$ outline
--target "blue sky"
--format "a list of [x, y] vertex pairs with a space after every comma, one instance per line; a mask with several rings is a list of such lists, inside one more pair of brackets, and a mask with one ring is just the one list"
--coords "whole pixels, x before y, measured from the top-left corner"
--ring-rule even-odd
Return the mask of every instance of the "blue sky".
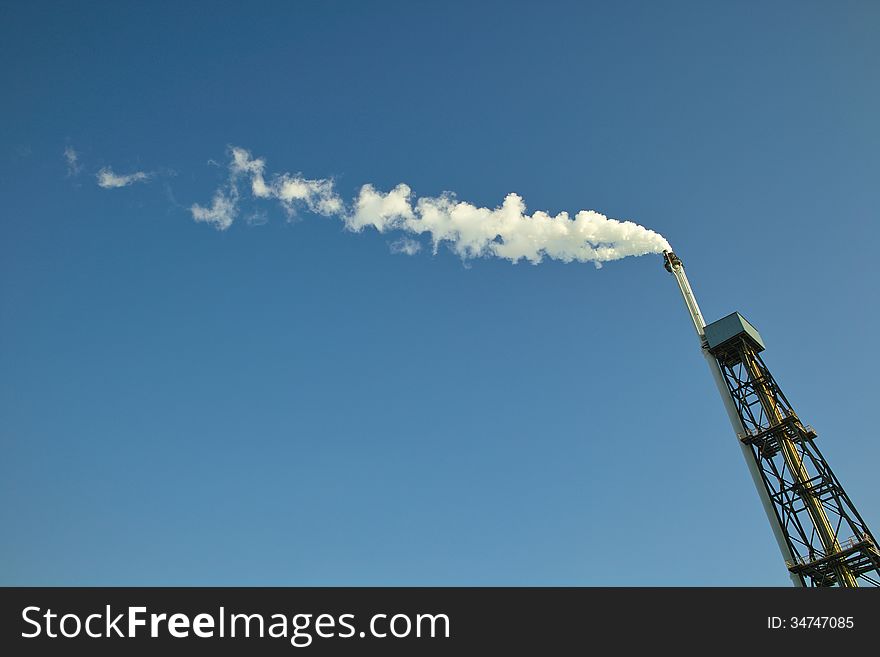
[[[707, 321], [738, 309], [758, 327], [767, 343], [766, 360], [874, 533], [880, 526], [873, 405], [875, 393], [880, 181], [880, 7], [871, 2], [475, 3], [94, 3], [7, 3], [0, 11], [0, 47], [4, 121], [0, 125], [0, 488], [0, 583], [40, 585], [788, 585], [785, 569], [674, 284], [657, 255], [629, 258], [604, 265], [462, 260], [446, 247], [409, 256], [390, 252], [398, 233], [350, 232], [338, 220], [302, 212], [291, 222], [278, 204], [243, 197], [240, 218], [225, 232], [192, 220], [190, 205], [207, 203], [225, 181], [229, 145], [245, 147], [272, 169], [331, 179], [346, 202], [367, 182], [385, 191], [404, 181], [420, 196], [454, 190], [460, 198], [491, 208], [516, 191], [531, 209], [554, 213], [590, 209], [645, 225], [667, 237], [685, 263]], [[103, 168], [151, 176], [126, 187], [101, 189], [95, 176]], [[66, 147], [77, 152], [77, 174], [64, 161]]]

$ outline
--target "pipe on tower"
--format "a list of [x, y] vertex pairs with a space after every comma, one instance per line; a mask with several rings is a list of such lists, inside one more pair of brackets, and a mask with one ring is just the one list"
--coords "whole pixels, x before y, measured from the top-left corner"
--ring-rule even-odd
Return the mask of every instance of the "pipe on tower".
[[[689, 315], [694, 325], [700, 344], [702, 353], [706, 360], [715, 383], [722, 400], [737, 441], [745, 461], [786, 566], [795, 561], [787, 540], [779, 524], [776, 512], [765, 486], [757, 464], [749, 447], [738, 438], [746, 433], [733, 399], [725, 381], [718, 362], [708, 349], [708, 344], [705, 337], [705, 322], [685, 272], [682, 261], [671, 251], [663, 251], [664, 267], [675, 277]], [[790, 578], [794, 586], [799, 587], [805, 586], [804, 580], [798, 575], [789, 571]]]

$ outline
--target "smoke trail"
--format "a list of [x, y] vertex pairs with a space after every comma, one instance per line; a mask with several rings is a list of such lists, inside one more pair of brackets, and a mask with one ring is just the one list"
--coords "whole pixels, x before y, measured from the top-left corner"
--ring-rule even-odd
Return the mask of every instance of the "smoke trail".
[[63, 154], [67, 167], [67, 177], [74, 177], [78, 175], [82, 168], [81, 164], [79, 162], [79, 155], [73, 147], [69, 145], [64, 148]]
[[[231, 147], [228, 182], [216, 192], [209, 207], [194, 204], [191, 209], [194, 220], [212, 223], [220, 230], [227, 229], [238, 215], [239, 181], [244, 178], [248, 180], [253, 198], [277, 200], [291, 217], [301, 206], [316, 214], [340, 219], [350, 231], [358, 232], [370, 226], [380, 232], [398, 231], [415, 236], [428, 235], [435, 254], [444, 242], [461, 258], [498, 257], [514, 262], [525, 260], [537, 265], [545, 257], [567, 262], [594, 262], [598, 268], [604, 262], [669, 250], [669, 244], [661, 235], [634, 222], [612, 219], [592, 210], [579, 210], [572, 219], [566, 211], [553, 216], [540, 210], [527, 215], [523, 199], [515, 193], [508, 194], [499, 208], [478, 207], [460, 200], [448, 192], [436, 197], [414, 198], [410, 187], [402, 183], [387, 192], [378, 191], [370, 184], [363, 185], [351, 207], [347, 207], [335, 190], [333, 180], [307, 179], [300, 174], [278, 173], [267, 180], [265, 161], [238, 147]], [[393, 251], [412, 254], [419, 251], [419, 243], [407, 237], [394, 242]]]
[[153, 174], [139, 171], [130, 174], [120, 175], [115, 173], [108, 167], [103, 167], [96, 175], [98, 185], [105, 189], [118, 188], [128, 186], [137, 182], [143, 182], [149, 180]]

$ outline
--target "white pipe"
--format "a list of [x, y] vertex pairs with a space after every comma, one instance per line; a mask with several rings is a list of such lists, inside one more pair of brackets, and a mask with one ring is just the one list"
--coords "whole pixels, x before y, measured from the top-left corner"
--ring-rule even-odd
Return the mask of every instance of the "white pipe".
[[[794, 563], [796, 558], [792, 553], [778, 520], [758, 466], [749, 446], [743, 443], [740, 439], [746, 432], [718, 362], [708, 349], [705, 337], [705, 322], [681, 262], [673, 253], [664, 253], [664, 257], [677, 281], [679, 288], [701, 344], [701, 351], [705, 357], [728, 416], [730, 422], [768, 520], [770, 524], [787, 569], [789, 562]], [[805, 586], [800, 577], [789, 571], [789, 575], [794, 586], [799, 587]]]
[[678, 284], [681, 293], [685, 302], [686, 307], [694, 325], [697, 334], [702, 344], [704, 337], [704, 329], [706, 324], [683, 268], [683, 265], [678, 261], [680, 263], [672, 266], [672, 270]]

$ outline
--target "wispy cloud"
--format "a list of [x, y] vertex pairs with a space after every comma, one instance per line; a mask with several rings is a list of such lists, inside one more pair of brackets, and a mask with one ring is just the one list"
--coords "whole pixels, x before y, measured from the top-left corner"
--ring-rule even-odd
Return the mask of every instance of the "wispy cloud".
[[[272, 199], [277, 200], [289, 217], [294, 217], [301, 206], [316, 214], [331, 216], [341, 213], [344, 209], [344, 204], [334, 190], [333, 181], [325, 179], [307, 179], [300, 174], [280, 173], [267, 180], [265, 174], [265, 160], [253, 157], [248, 150], [237, 147], [230, 147], [229, 177], [225, 184], [215, 192], [210, 208], [196, 203], [191, 206], [190, 210], [194, 220], [210, 223], [221, 231], [230, 227], [239, 214], [239, 180], [247, 178], [252, 196], [259, 199]], [[263, 217], [258, 214], [252, 223], [264, 223]]]
[[413, 255], [422, 248], [414, 237], [425, 235], [431, 240], [434, 254], [443, 243], [463, 259], [482, 257], [498, 257], [515, 263], [524, 260], [536, 265], [546, 258], [569, 262], [593, 262], [598, 268], [603, 262], [664, 251], [671, 247], [659, 233], [633, 222], [614, 219], [592, 210], [580, 210], [571, 217], [566, 211], [554, 215], [541, 211], [527, 213], [524, 199], [511, 192], [497, 208], [480, 207], [459, 199], [451, 192], [435, 197], [415, 198], [409, 186], [402, 183], [385, 193], [368, 184], [363, 185], [350, 208], [343, 203], [330, 179], [307, 179], [301, 174], [279, 173], [267, 179], [265, 159], [253, 157], [245, 148], [230, 147], [229, 182], [215, 193], [210, 208], [195, 204], [190, 208], [194, 220], [212, 223], [221, 231], [229, 228], [238, 215], [239, 181], [247, 179], [254, 199], [276, 199], [291, 217], [300, 206], [323, 216], [338, 218], [349, 231], [359, 232], [369, 227], [381, 232], [398, 231], [407, 234], [390, 245], [392, 252]]
[[250, 214], [246, 219], [247, 223], [252, 226], [261, 226], [267, 224], [269, 219], [266, 212], [262, 210], [258, 210]]
[[78, 154], [73, 147], [69, 146], [65, 147], [63, 154], [67, 168], [67, 177], [75, 177], [81, 170]]
[[212, 224], [219, 230], [225, 230], [231, 226], [238, 214], [237, 204], [238, 198], [238, 192], [234, 188], [230, 191], [219, 190], [214, 194], [210, 208], [195, 204], [189, 209], [195, 221], [204, 222]]
[[250, 176], [252, 194], [258, 198], [278, 200], [289, 216], [295, 215], [298, 205], [304, 205], [311, 212], [325, 216], [336, 215], [343, 210], [344, 204], [334, 190], [333, 180], [324, 179], [307, 179], [300, 174], [280, 173], [267, 182], [264, 176], [266, 162], [260, 158], [252, 158], [251, 153], [242, 148], [231, 147], [232, 158], [230, 170], [233, 181], [241, 176]]
[[139, 182], [144, 182], [150, 179], [154, 174], [140, 171], [128, 174], [117, 174], [112, 171], [110, 167], [104, 167], [96, 174], [97, 180], [97, 184], [102, 188], [107, 189], [124, 187]]
[[406, 237], [402, 237], [390, 243], [390, 251], [395, 254], [403, 254], [411, 256], [416, 254], [421, 251], [422, 245], [416, 240]]

